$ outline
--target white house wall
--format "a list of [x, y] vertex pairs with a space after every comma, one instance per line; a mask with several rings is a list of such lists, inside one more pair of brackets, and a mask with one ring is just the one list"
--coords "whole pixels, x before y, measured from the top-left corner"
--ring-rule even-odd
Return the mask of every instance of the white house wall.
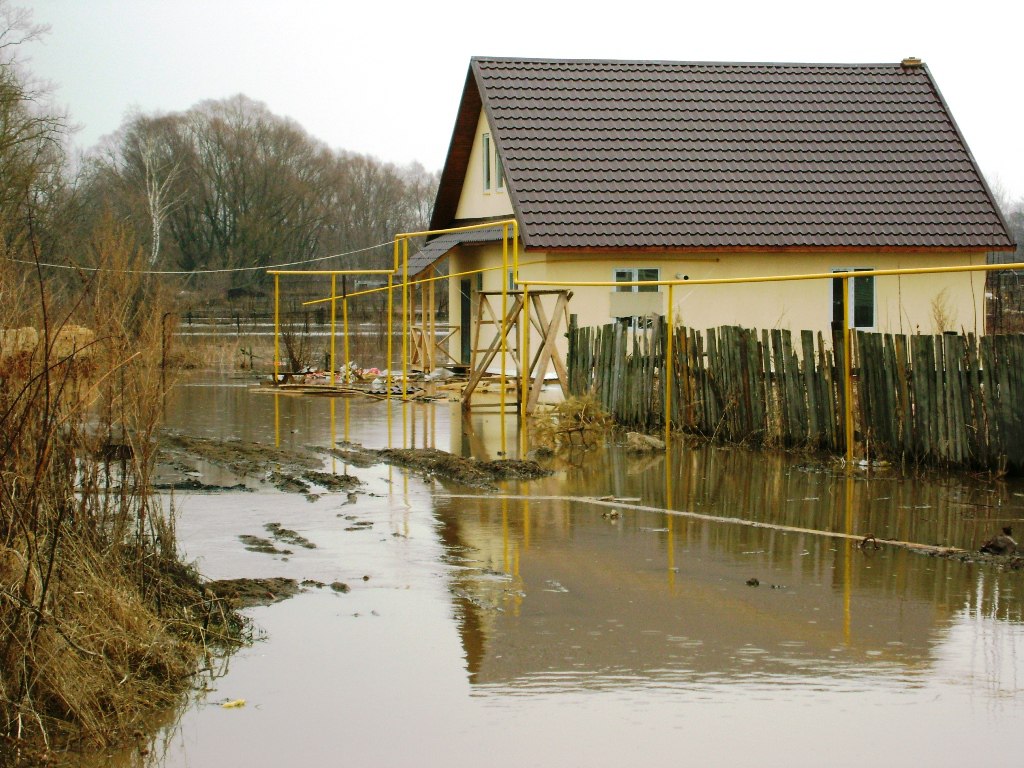
[[[565, 255], [520, 251], [520, 279], [582, 282], [613, 281], [616, 267], [658, 268], [662, 279], [675, 279], [677, 275], [696, 279], [818, 273], [843, 268], [889, 269], [984, 264], [984, 254], [938, 256], [882, 255], [729, 255], [701, 258], [621, 254]], [[674, 323], [702, 330], [723, 325], [736, 325], [760, 329], [813, 330], [828, 338], [831, 332], [832, 280], [816, 280], [717, 286], [677, 285], [674, 289]], [[875, 331], [891, 333], [932, 334], [950, 330], [984, 334], [984, 272], [875, 277]], [[477, 268], [500, 267], [483, 273], [483, 291], [500, 291], [503, 277], [501, 243], [459, 248], [452, 255], [451, 272]], [[603, 325], [611, 321], [611, 295], [615, 288], [570, 286], [573, 296], [568, 307], [581, 326]], [[449, 289], [453, 325], [459, 324], [459, 284], [455, 279]], [[662, 285], [660, 298], [644, 297], [666, 307], [667, 288]], [[484, 328], [480, 346], [485, 346], [489, 335]], [[457, 333], [452, 348], [459, 349]], [[558, 340], [564, 352], [564, 337]], [[497, 309], [500, 300], [491, 302]]]

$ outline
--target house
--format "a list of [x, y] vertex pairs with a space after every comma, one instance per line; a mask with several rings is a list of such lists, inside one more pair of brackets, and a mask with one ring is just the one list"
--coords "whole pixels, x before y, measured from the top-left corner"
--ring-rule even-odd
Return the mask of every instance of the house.
[[[435, 204], [431, 230], [515, 218], [519, 226], [520, 279], [582, 282], [722, 278], [876, 269], [985, 264], [987, 253], [1014, 250], [1013, 241], [989, 190], [927, 67], [918, 58], [892, 64], [776, 64], [478, 58], [470, 63]], [[888, 332], [929, 333], [963, 329], [984, 333], [984, 277], [982, 273], [855, 278], [848, 285], [855, 327]], [[739, 285], [674, 288], [674, 321], [702, 329], [723, 324], [829, 332], [844, 311], [840, 279]], [[451, 279], [449, 302], [457, 347], [468, 361], [473, 293], [501, 290], [502, 230], [492, 228], [433, 237], [411, 261], [410, 274], [423, 273], [447, 257], [451, 274], [490, 267], [492, 271]], [[574, 287], [570, 308], [582, 326], [665, 311], [667, 291], [656, 286]]]

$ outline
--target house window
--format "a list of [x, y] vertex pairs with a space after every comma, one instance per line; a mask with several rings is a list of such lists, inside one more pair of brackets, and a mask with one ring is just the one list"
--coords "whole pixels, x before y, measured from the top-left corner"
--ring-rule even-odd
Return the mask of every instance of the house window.
[[[850, 317], [850, 327], [863, 330], [869, 330], [875, 328], [875, 297], [874, 276], [867, 277], [855, 277], [847, 281], [848, 287], [847, 299], [851, 308]], [[844, 319], [843, 280], [836, 278], [832, 284], [832, 327], [837, 330], [843, 327]], [[847, 272], [868, 271], [873, 268], [863, 267], [858, 268], [846, 267], [833, 269], [833, 272]]]
[[483, 186], [485, 191], [490, 191], [492, 188], [492, 155], [490, 134], [486, 133], [482, 137]]
[[[644, 293], [658, 293], [660, 287], [656, 285], [616, 285], [611, 300], [611, 315], [628, 327], [647, 327], [647, 323], [638, 323], [639, 319], [664, 312], [659, 301], [653, 297], [642, 299], [638, 296], [631, 298], [614, 295], [625, 293], [635, 294]], [[660, 270], [656, 268], [616, 268], [613, 272], [613, 278], [615, 283], [627, 283], [643, 281], [656, 281], [660, 279]]]
[[503, 164], [489, 133], [483, 133], [482, 138], [482, 158], [483, 186], [485, 193], [494, 190], [503, 190], [505, 186], [505, 176]]
[[[614, 270], [614, 280], [618, 283], [622, 283], [644, 281], [656, 281], [660, 279], [660, 270], [657, 268], [618, 268]], [[660, 286], [652, 285], [646, 285], [642, 286], [634, 285], [624, 285], [615, 287], [617, 292], [657, 292]]]

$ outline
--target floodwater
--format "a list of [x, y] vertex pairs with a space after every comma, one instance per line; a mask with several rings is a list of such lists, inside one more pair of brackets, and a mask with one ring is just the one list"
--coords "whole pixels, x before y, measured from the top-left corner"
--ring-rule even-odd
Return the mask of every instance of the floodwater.
[[[222, 662], [220, 673], [156, 738], [147, 765], [184, 766], [671, 766], [951, 765], [970, 760], [996, 766], [1021, 765], [1020, 723], [1024, 722], [1024, 575], [885, 547], [876, 551], [817, 531], [973, 548], [1004, 524], [1024, 525], [1024, 487], [1008, 483], [963, 483], [953, 478], [901, 479], [885, 470], [847, 480], [832, 467], [798, 457], [716, 448], [675, 448], [670, 457], [632, 457], [613, 447], [568, 457], [550, 479], [503, 486], [501, 493], [454, 487], [383, 466], [358, 470], [327, 459], [328, 468], [357, 475], [366, 483], [354, 504], [339, 493], [314, 499], [278, 492], [199, 494], [177, 498], [181, 545], [208, 578], [283, 576], [349, 584], [348, 594], [314, 588], [274, 606], [247, 610], [263, 639]], [[372, 448], [413, 443], [487, 458], [518, 453], [514, 417], [502, 429], [496, 412], [462, 418], [457, 402], [388, 407], [382, 402], [255, 393], [247, 381], [198, 377], [179, 387], [167, 410], [171, 426], [195, 434], [303, 447], [348, 438]], [[244, 550], [239, 534], [263, 535], [269, 521], [297, 531], [318, 546], [283, 558]], [[643, 510], [638, 506], [787, 526], [787, 530]], [[616, 509], [567, 497], [627, 498]], [[245, 707], [226, 709], [220, 704], [239, 698]]]

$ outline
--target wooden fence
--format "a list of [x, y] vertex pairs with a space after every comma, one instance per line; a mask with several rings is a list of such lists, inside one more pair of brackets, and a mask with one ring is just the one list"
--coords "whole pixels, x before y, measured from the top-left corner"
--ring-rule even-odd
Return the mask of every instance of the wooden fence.
[[[859, 455], [900, 461], [1019, 472], [1024, 470], [1024, 336], [910, 336], [858, 332], [854, 334], [854, 416]], [[673, 329], [673, 391], [671, 415], [673, 427], [711, 439], [769, 445], [797, 446], [842, 453], [845, 449], [841, 336], [827, 340], [819, 333], [721, 327], [704, 332], [679, 326]], [[668, 343], [664, 322], [654, 321], [650, 328], [638, 329], [616, 323], [600, 327], [570, 327], [568, 363], [570, 388], [573, 394], [593, 393], [620, 424], [637, 428], [663, 427], [665, 411], [661, 373]]]

